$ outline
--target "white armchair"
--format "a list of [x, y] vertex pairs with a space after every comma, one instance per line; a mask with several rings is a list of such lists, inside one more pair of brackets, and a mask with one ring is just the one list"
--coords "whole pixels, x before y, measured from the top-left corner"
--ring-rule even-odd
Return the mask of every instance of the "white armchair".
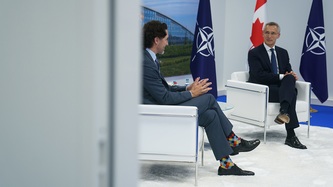
[[140, 104], [139, 109], [139, 160], [164, 161], [187, 162], [195, 164], [195, 185], [197, 185], [198, 167], [198, 161], [199, 149], [201, 152], [201, 162], [203, 166], [204, 146], [204, 129], [198, 126], [198, 118], [197, 107], [191, 106], [158, 105], [146, 105]]
[[[249, 73], [244, 71], [240, 72], [235, 72], [231, 74], [231, 80], [227, 80], [227, 86], [226, 84], [227, 94], [227, 103], [235, 107], [233, 109], [229, 117], [230, 119], [254, 125], [264, 128], [264, 143], [266, 143], [266, 132], [269, 126], [277, 124], [274, 121], [275, 118], [279, 113], [280, 106], [279, 103], [274, 103], [268, 102], [269, 94], [269, 87], [265, 85], [256, 84], [247, 82], [249, 78]], [[298, 91], [297, 99], [296, 104], [296, 112], [298, 116], [299, 122], [306, 122], [308, 126], [307, 136], [309, 137], [310, 121], [310, 96], [311, 92], [310, 87], [310, 83], [302, 81], [296, 81], [296, 87]]]

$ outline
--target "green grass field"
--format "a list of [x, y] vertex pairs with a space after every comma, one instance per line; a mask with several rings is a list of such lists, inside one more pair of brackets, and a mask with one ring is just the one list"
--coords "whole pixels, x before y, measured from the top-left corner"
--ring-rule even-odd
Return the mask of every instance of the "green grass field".
[[165, 52], [163, 55], [158, 55], [158, 58], [161, 64], [161, 73], [166, 77], [183, 75], [190, 74], [190, 61], [191, 55], [192, 45], [171, 45], [166, 47]]

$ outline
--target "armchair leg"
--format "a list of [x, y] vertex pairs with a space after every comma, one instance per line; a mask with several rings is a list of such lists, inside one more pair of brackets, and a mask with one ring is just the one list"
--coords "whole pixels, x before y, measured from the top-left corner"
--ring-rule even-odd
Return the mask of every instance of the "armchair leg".
[[201, 139], [202, 139], [201, 152], [201, 166], [204, 166], [204, 148], [205, 140], [204, 142], [205, 138], [205, 131], [204, 127], [199, 127], [202, 128], [202, 132], [203, 131]]
[[307, 137], [309, 138], [310, 125], [310, 121], [311, 120], [307, 121], [308, 128], [307, 131]]
[[204, 166], [204, 141], [202, 145], [201, 156], [201, 166]]
[[198, 172], [198, 162], [196, 162], [195, 167], [195, 186], [197, 186], [197, 182]]
[[264, 128], [264, 144], [266, 144], [266, 139], [267, 125], [265, 121]]

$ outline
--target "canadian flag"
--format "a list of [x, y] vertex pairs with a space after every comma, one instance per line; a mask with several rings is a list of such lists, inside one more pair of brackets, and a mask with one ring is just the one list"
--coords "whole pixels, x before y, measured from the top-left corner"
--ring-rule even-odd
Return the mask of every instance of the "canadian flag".
[[252, 31], [250, 39], [251, 41], [251, 45], [250, 49], [254, 48], [262, 44], [264, 40], [263, 37], [262, 32], [264, 25], [266, 21], [266, 4], [267, 0], [257, 0], [256, 3], [253, 19], [252, 24]]

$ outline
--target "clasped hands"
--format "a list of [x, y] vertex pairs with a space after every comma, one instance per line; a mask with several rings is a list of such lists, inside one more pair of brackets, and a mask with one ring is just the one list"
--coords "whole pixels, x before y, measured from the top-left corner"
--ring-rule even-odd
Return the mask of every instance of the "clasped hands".
[[289, 72], [287, 72], [283, 75], [285, 76], [289, 74], [293, 75], [296, 81], [297, 80], [298, 80], [297, 74], [295, 72], [291, 71]]
[[207, 81], [209, 80], [208, 78], [204, 79], [200, 79], [200, 77], [197, 77], [192, 84], [187, 87], [187, 90], [191, 92], [192, 96], [193, 97], [197, 97], [206, 93], [212, 89], [210, 86], [212, 83]]

